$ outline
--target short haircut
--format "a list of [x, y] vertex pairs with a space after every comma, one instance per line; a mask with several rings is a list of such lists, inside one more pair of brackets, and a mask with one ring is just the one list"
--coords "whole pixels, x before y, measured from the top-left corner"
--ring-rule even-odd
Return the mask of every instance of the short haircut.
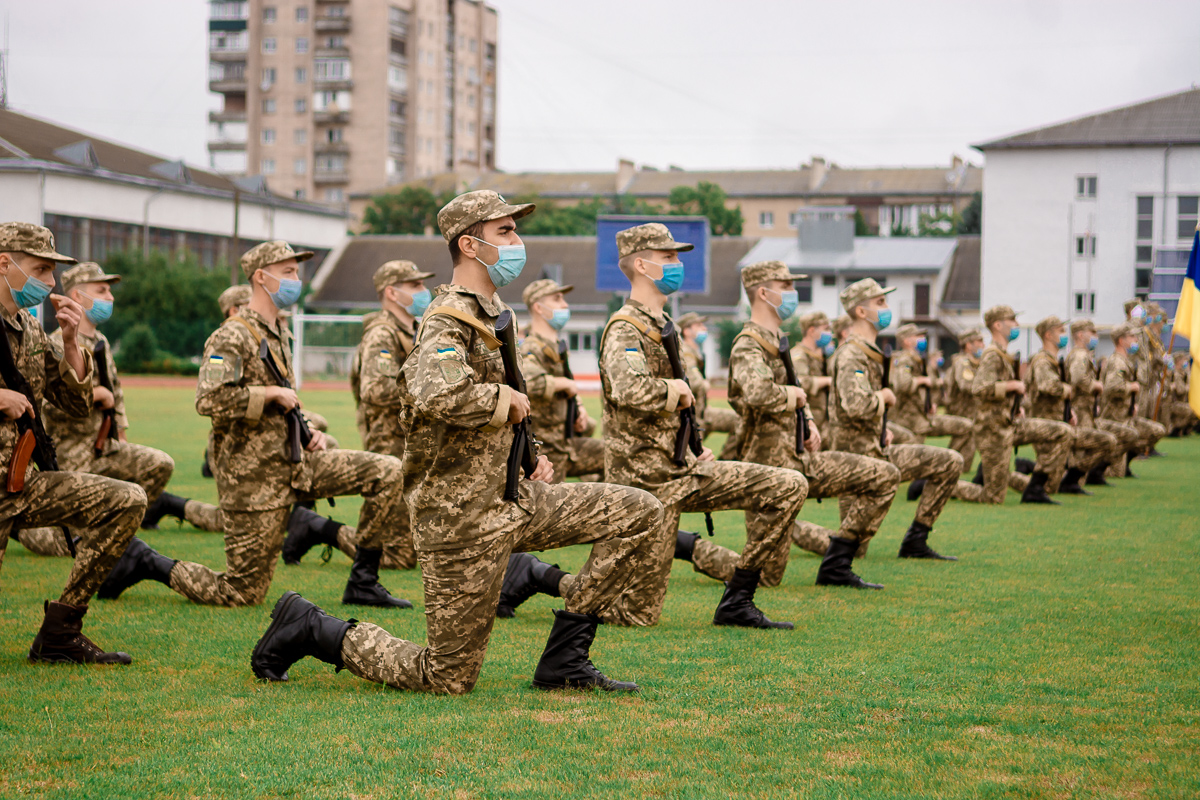
[[484, 231], [485, 222], [481, 221], [473, 224], [454, 237], [448, 244], [448, 248], [452, 259], [452, 263], [457, 264], [462, 255], [458, 242], [462, 236], [469, 236], [474, 238], [481, 239]]
[[621, 271], [632, 284], [634, 274], [633, 264], [636, 259], [641, 258], [645, 259], [645, 254], [651, 252], [647, 250], [640, 250], [625, 256], [619, 259], [618, 264]]

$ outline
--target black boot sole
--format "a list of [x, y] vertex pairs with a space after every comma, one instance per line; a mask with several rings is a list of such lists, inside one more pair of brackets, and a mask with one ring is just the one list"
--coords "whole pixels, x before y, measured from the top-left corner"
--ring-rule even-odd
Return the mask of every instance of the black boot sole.
[[383, 608], [411, 609], [414, 605], [409, 601], [402, 598], [398, 598], [389, 595], [387, 599], [378, 600], [371, 598], [353, 597], [348, 599], [344, 594], [342, 601], [343, 605], [361, 606]]
[[640, 692], [640, 687], [635, 683], [609, 680], [607, 684], [600, 683], [582, 684], [572, 682], [552, 683], [533, 679], [531, 683], [532, 687], [544, 691], [600, 691], [618, 694], [636, 694]]
[[884, 590], [885, 586], [881, 584], [873, 584], [860, 579], [856, 581], [838, 582], [825, 582], [817, 581], [816, 586], [825, 586], [838, 588], [840, 587], [857, 589], [862, 590]]
[[257, 679], [269, 682], [287, 682], [289, 678], [286, 670], [281, 677], [260, 672], [256, 664], [260, 651], [264, 644], [274, 633], [291, 605], [300, 595], [293, 591], [286, 591], [276, 604], [271, 613], [272, 623], [260, 638], [252, 653], [251, 668]]
[[731, 621], [719, 621], [714, 617], [712, 625], [722, 627], [737, 627], [749, 629], [767, 630], [770, 629], [793, 630], [795, 626], [790, 622], [780, 622], [768, 620], [767, 624], [742, 623]]

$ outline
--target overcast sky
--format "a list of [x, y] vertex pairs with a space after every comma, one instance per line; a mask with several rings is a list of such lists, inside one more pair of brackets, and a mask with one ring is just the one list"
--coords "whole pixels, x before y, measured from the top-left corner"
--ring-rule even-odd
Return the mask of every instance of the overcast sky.
[[[786, 2], [782, 0], [492, 0], [500, 12], [498, 165], [505, 170], [610, 170], [621, 156], [660, 167], [793, 167], [818, 154], [844, 165], [941, 165], [956, 153], [982, 164], [969, 143], [1200, 85], [1200, 2], [1193, 0], [938, 2]], [[207, 3], [200, 0], [0, 0], [10, 30], [9, 107], [199, 165], [207, 165], [206, 114], [220, 99], [207, 92]]]

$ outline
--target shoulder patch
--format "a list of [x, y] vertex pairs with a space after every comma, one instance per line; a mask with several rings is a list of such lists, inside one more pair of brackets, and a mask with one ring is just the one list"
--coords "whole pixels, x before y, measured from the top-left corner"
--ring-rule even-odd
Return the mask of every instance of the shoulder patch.
[[969, 380], [973, 380], [975, 374], [974, 371], [968, 368], [963, 370], [963, 375], [964, 379]]
[[210, 355], [201, 368], [200, 377], [202, 382], [210, 385], [229, 384], [237, 383], [241, 379], [242, 373], [242, 361], [240, 356], [215, 353]]
[[455, 384], [463, 380], [466, 374], [461, 354], [453, 347], [437, 348], [437, 363], [444, 380], [450, 384]]
[[643, 353], [636, 348], [626, 348], [625, 353], [625, 358], [630, 369], [633, 373], [646, 376], [649, 372], [647, 362]]
[[761, 362], [756, 362], [753, 367], [753, 372], [763, 378], [770, 380], [774, 380], [774, 374], [770, 368], [765, 364]]

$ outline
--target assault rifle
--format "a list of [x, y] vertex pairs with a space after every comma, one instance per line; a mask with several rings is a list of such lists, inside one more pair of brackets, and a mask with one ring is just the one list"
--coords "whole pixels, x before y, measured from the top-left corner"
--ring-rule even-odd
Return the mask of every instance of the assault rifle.
[[[303, 461], [303, 450], [312, 442], [313, 435], [298, 407], [294, 407], [285, 413], [290, 454], [290, 459], [294, 464]], [[279, 387], [290, 389], [292, 388], [289, 380], [276, 363], [269, 347], [267, 339], [260, 341], [259, 356], [271, 377]]]
[[[578, 418], [578, 398], [573, 395], [567, 398], [564, 438], [570, 439], [576, 436], [576, 426]], [[558, 343], [558, 352], [565, 379], [574, 380], [569, 360], [569, 349], [565, 340], [560, 339]]]
[[[1064, 397], [1064, 404], [1063, 421], [1069, 424], [1071, 422], [1072, 410], [1071, 399], [1068, 397]], [[1067, 385], [1067, 378], [1065, 361], [1065, 357], [1060, 356], [1058, 363], [1061, 384]]]
[[[779, 354], [784, 366], [788, 385], [801, 388], [790, 351], [790, 343], [789, 336], [785, 333], [780, 335], [778, 344]], [[797, 405], [796, 412], [797, 419], [795, 451], [797, 455], [802, 455], [805, 441], [809, 438], [808, 421], [804, 412], [807, 405]]]
[[[0, 377], [8, 389], [24, 394], [31, 406], [31, 411], [18, 417], [15, 421], [19, 434], [7, 472], [6, 489], [9, 494], [16, 494], [23, 491], [29, 462], [33, 461], [41, 472], [58, 471], [57, 454], [52, 440], [47, 433], [38, 415], [38, 402], [27, 380], [17, 367], [7, 334], [0, 322]], [[61, 529], [72, 558], [76, 555], [75, 542], [64, 525]]]
[[[102, 421], [93, 447], [94, 451], [94, 457], [101, 457], [107, 440], [117, 441], [119, 438], [117, 429], [115, 408], [102, 409]], [[105, 341], [101, 339], [96, 342], [93, 352], [97, 379], [100, 385], [112, 393], [113, 389], [113, 383], [108, 373], [108, 368]]]
[[[695, 409], [693, 405], [679, 410], [680, 424], [675, 441], [674, 463], [678, 466], [684, 466], [686, 462], [686, 454], [689, 447], [694, 455], [699, 456], [703, 450], [701, 434], [695, 415]], [[666, 352], [674, 380], [681, 380], [690, 387], [680, 354], [679, 335], [672, 320], [668, 318], [661, 330], [661, 342]], [[706, 529], [709, 536], [715, 535], [710, 511], [705, 512]]]
[[[892, 347], [886, 346], [883, 351], [883, 361], [882, 388], [889, 388], [892, 354]], [[887, 437], [888, 407], [885, 403], [884, 408], [879, 443], [881, 448], [886, 448], [887, 444]]]
[[[519, 495], [520, 472], [524, 470], [526, 479], [530, 477], [536, 469], [536, 460], [533, 450], [533, 442], [528, 417], [513, 426], [513, 438], [507, 460], [507, 473], [503, 500], [516, 501]], [[515, 316], [506, 308], [498, 317], [495, 329], [496, 335], [502, 344], [500, 348], [506, 384], [514, 391], [526, 394], [526, 384], [519, 367]]]
[[[1017, 392], [1014, 392], [1013, 402], [1010, 416], [1010, 420], [1014, 425], [1017, 420], [1017, 416], [1020, 410], [1023, 395]], [[1020, 380], [1021, 354], [1019, 350], [1015, 355], [1014, 374], [1016, 380]], [[1019, 449], [1015, 436], [1014, 437], [1013, 451], [1015, 456]]]

